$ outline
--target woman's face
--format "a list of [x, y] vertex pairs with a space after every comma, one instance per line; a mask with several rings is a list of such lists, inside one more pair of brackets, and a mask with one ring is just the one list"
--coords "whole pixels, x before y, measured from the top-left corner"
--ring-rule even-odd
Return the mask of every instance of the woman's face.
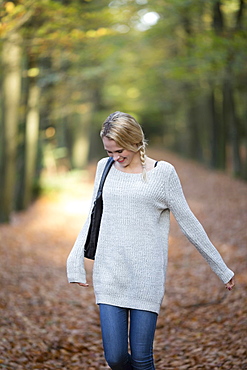
[[121, 167], [126, 167], [130, 165], [134, 158], [139, 158], [139, 153], [135, 152], [119, 147], [114, 140], [108, 139], [107, 137], [103, 137], [102, 139], [104, 146], [105, 150], [107, 151], [108, 155], [114, 159], [114, 161], [118, 162]]

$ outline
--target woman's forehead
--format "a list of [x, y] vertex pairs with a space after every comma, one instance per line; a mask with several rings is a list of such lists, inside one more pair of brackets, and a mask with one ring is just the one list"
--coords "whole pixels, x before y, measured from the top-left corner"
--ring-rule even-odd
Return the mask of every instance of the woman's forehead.
[[123, 149], [123, 148], [118, 145], [113, 139], [110, 139], [106, 137], [103, 137], [102, 142], [103, 140], [104, 147], [106, 150], [115, 151]]

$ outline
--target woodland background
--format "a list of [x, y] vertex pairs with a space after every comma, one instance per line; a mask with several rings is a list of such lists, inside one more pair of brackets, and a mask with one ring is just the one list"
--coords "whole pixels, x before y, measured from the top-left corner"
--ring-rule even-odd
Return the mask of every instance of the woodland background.
[[1, 88], [0, 101], [0, 222], [8, 222], [13, 211], [26, 209], [43, 190], [42, 175], [72, 172], [85, 169], [90, 162], [97, 159], [103, 154], [99, 134], [100, 126], [108, 114], [116, 110], [126, 111], [134, 115], [143, 126], [146, 135], [152, 145], [168, 148], [186, 157], [193, 158], [215, 169], [219, 169], [238, 177], [247, 179], [247, 126], [246, 121], [247, 99], [247, 81], [246, 4], [244, 0], [158, 0], [154, 1], [142, 0], [18, 0], [1, 2], [0, 47], [1, 62], [0, 77]]
[[171, 162], [176, 168], [189, 204], [229, 266], [236, 274], [236, 287], [229, 293], [203, 259], [183, 235], [172, 217], [166, 293], [159, 317], [155, 340], [154, 353], [157, 370], [214, 369], [247, 370], [246, 334], [247, 330], [247, 252], [246, 248], [247, 202], [247, 59], [246, 0], [74, 0], [18, 0], [0, 2], [0, 85], [0, 295], [0, 368], [10, 370], [82, 370], [102, 370], [108, 368], [103, 357], [98, 311], [91, 286], [87, 290], [67, 282], [65, 266], [68, 254], [88, 212], [91, 201], [95, 164], [104, 153], [99, 135], [101, 124], [112, 111], [120, 110], [133, 114], [142, 125], [149, 141], [148, 154], [154, 158]]
[[[0, 277], [1, 281], [0, 296], [0, 368], [10, 370], [104, 370], [109, 369], [104, 359], [101, 337], [98, 308], [95, 301], [90, 275], [91, 266], [87, 265], [90, 288], [82, 288], [75, 284], [68, 284], [66, 276], [66, 260], [77, 235], [87, 215], [91, 197], [93, 181], [89, 173], [85, 172], [82, 177], [67, 178], [62, 189], [52, 190], [38, 199], [27, 211], [19, 212], [12, 216], [11, 224], [0, 224]], [[209, 170], [193, 161], [185, 160], [171, 153], [162, 151], [151, 151], [150, 155], [158, 159], [165, 159], [174, 164], [180, 177], [186, 197], [193, 211], [202, 223], [211, 239], [228, 265], [235, 273], [236, 286], [231, 292], [227, 290], [202, 257], [183, 235], [173, 217], [171, 219], [171, 229], [169, 241], [169, 257], [165, 297], [159, 314], [154, 346], [156, 370], [247, 370], [247, 346], [246, 342], [247, 326], [247, 236], [246, 232], [247, 216], [247, 184], [220, 172]]]

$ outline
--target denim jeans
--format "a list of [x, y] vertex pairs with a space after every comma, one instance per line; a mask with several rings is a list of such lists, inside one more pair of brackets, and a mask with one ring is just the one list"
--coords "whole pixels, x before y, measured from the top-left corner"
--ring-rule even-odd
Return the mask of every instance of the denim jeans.
[[[112, 370], [135, 370], [139, 369], [146, 370], [154, 370], [153, 351], [153, 342], [157, 319], [157, 313], [140, 310], [123, 308], [104, 304], [99, 304], [102, 335], [105, 357], [108, 364]], [[128, 332], [129, 332], [130, 355], [128, 352]], [[130, 325], [128, 329], [128, 321]]]

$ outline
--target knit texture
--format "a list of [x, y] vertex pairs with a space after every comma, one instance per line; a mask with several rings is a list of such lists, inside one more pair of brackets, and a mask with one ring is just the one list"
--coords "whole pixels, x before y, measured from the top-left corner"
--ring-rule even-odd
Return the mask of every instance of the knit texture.
[[[103, 191], [103, 213], [93, 271], [93, 282], [96, 299], [96, 303], [103, 303], [123, 307], [146, 310], [158, 313], [164, 294], [168, 249], [168, 238], [170, 222], [170, 211], [172, 212], [185, 235], [207, 261], [212, 269], [225, 284], [235, 275], [225, 264], [219, 253], [210, 241], [202, 226], [190, 209], [184, 196], [178, 176], [173, 166], [165, 161], [160, 161], [157, 166], [147, 173], [147, 182], [143, 181], [142, 174], [125, 173], [116, 169], [113, 165], [107, 177]], [[77, 239], [67, 260], [68, 282], [86, 282], [83, 257], [84, 253], [84, 247], [90, 220], [89, 215]], [[94, 199], [107, 158], [103, 158], [98, 164], [96, 174], [93, 198]]]

